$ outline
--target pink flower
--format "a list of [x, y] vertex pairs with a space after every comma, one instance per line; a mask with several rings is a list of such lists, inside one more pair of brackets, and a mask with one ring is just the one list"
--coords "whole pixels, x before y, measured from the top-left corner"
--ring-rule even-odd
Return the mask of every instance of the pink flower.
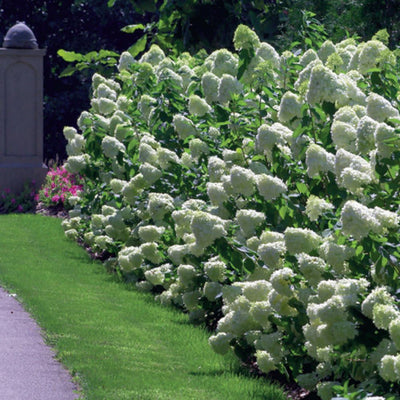
[[60, 196], [58, 195], [54, 195], [51, 200], [56, 203], [59, 202], [60, 198]]
[[23, 206], [22, 205], [18, 205], [18, 209], [17, 207], [18, 212], [23, 212], [24, 210]]

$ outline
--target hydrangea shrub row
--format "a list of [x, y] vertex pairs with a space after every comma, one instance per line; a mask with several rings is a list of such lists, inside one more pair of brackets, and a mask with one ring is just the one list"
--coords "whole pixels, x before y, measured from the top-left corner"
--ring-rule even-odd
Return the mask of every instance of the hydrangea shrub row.
[[208, 55], [201, 52], [194, 56], [184, 53], [172, 60], [155, 45], [137, 61], [127, 53], [120, 55], [119, 72], [113, 80], [94, 74], [91, 109], [82, 113], [78, 121], [80, 132], [69, 126], [63, 131], [68, 140], [66, 169], [85, 176], [84, 191], [69, 199], [74, 207], [64, 225], [68, 237], [78, 238], [95, 251], [109, 255], [106, 264], [145, 291], [153, 291], [161, 303], [182, 306], [194, 321], [205, 321], [217, 327], [209, 342], [217, 353], [233, 351], [245, 362], [255, 362], [264, 373], [276, 370], [308, 389], [317, 389], [322, 399], [330, 399], [333, 385], [351, 379], [373, 394], [399, 393], [400, 370], [399, 245], [399, 95], [397, 55], [376, 39], [360, 43], [351, 38], [335, 44], [327, 40], [319, 49], [280, 53], [242, 24], [234, 33], [235, 54], [223, 48]]

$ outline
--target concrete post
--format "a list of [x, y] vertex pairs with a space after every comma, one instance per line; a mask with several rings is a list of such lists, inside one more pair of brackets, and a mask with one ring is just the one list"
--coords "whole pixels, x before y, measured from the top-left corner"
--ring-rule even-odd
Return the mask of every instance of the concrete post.
[[[19, 23], [9, 30], [5, 38], [4, 44], [8, 48], [0, 48], [0, 190], [9, 189], [13, 192], [19, 192], [26, 183], [36, 182], [36, 188], [42, 184], [48, 169], [43, 164], [43, 58], [46, 52], [44, 49], [39, 49], [32, 47], [32, 39], [27, 42], [26, 35], [33, 34], [27, 26]], [[24, 43], [29, 43], [24, 49]]]

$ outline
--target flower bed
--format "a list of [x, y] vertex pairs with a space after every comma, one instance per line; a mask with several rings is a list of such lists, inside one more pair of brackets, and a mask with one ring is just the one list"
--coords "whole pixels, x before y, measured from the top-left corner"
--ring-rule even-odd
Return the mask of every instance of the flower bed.
[[127, 53], [120, 55], [119, 72], [113, 80], [94, 74], [91, 109], [82, 113], [78, 121], [80, 133], [70, 126], [63, 131], [68, 140], [66, 170], [84, 176], [84, 190], [71, 198], [70, 219], [63, 223], [68, 237], [81, 239], [95, 251], [113, 255], [105, 262], [141, 290], [153, 291], [161, 303], [177, 305], [187, 311], [192, 321], [204, 321], [217, 328], [209, 343], [219, 353], [232, 351], [245, 362], [255, 362], [263, 373], [275, 370], [309, 390], [317, 389], [322, 399], [331, 399], [334, 386], [348, 381], [368, 394], [399, 394], [400, 371], [399, 244], [399, 111], [398, 56], [377, 39], [361, 43], [349, 38], [337, 44], [327, 41], [318, 49], [278, 54], [268, 43], [264, 43], [247, 27], [240, 25], [234, 35], [235, 54], [223, 48], [208, 55], [202, 52], [194, 56], [184, 53], [172, 60], [155, 45], [137, 61]]

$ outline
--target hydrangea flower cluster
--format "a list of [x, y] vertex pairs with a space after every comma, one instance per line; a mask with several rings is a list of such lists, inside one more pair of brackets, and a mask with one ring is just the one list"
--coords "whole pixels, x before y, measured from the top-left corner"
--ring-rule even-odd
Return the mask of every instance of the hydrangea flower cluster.
[[[328, 396], [336, 379], [362, 381], [376, 375], [382, 388], [399, 381], [400, 317], [397, 294], [399, 225], [398, 190], [399, 122], [397, 104], [370, 76], [396, 62], [396, 56], [377, 40], [361, 43], [349, 39], [337, 44], [327, 41], [319, 48], [299, 55], [289, 51], [279, 55], [271, 45], [261, 41], [251, 29], [241, 25], [234, 36], [235, 54], [223, 48], [208, 55], [182, 55], [172, 60], [155, 44], [138, 61], [123, 53], [114, 80], [94, 74], [91, 110], [83, 112], [78, 121], [79, 130], [67, 127], [64, 132], [68, 142], [67, 171], [85, 173], [88, 184], [74, 202], [69, 221], [64, 223], [66, 234], [113, 256], [107, 261], [143, 291], [153, 291], [161, 304], [173, 304], [187, 311], [191, 320], [207, 321], [221, 314], [209, 344], [221, 355], [231, 350], [256, 360], [259, 370], [289, 373], [303, 385]], [[362, 340], [363, 329], [373, 324], [377, 332], [368, 343]], [[362, 374], [355, 374], [359, 367], [349, 349], [366, 362]], [[294, 366], [307, 362], [307, 373]], [[382, 63], [380, 52], [390, 52]]]

